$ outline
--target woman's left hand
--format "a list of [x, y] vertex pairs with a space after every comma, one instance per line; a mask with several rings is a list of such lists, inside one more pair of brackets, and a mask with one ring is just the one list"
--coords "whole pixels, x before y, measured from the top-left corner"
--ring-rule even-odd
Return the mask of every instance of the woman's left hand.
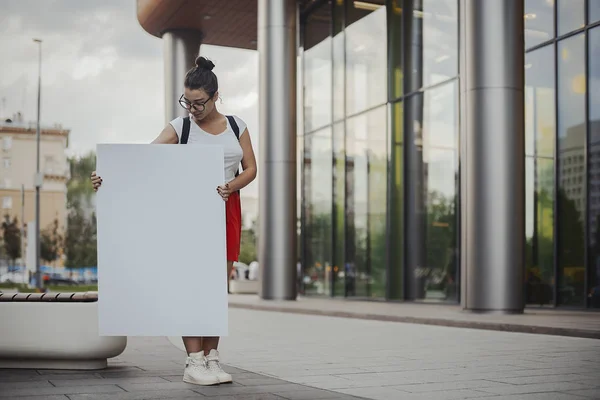
[[227, 184], [220, 186], [217, 187], [217, 192], [220, 194], [224, 201], [227, 201], [231, 193], [231, 192], [228, 182]]

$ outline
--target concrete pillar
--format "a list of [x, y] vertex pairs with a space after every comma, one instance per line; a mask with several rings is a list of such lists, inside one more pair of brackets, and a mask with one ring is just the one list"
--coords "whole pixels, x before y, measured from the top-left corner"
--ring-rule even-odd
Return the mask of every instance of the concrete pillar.
[[162, 35], [164, 50], [165, 107], [165, 123], [168, 123], [175, 118], [179, 116], [187, 116], [187, 112], [178, 104], [178, 100], [183, 93], [185, 76], [188, 70], [195, 66], [195, 59], [199, 54], [202, 41], [202, 32], [195, 30], [169, 30]]
[[259, 119], [260, 133], [259, 172], [260, 176], [259, 191], [259, 254], [261, 285], [260, 297], [264, 299], [275, 299], [294, 300], [296, 296], [296, 264], [297, 260], [296, 237], [296, 99], [297, 5], [295, 0], [258, 0], [259, 97]]
[[518, 313], [523, 311], [524, 305], [525, 166], [524, 157], [524, 0], [461, 0], [461, 72], [462, 118], [461, 163], [462, 270], [463, 274], [462, 302], [463, 308], [474, 311]]

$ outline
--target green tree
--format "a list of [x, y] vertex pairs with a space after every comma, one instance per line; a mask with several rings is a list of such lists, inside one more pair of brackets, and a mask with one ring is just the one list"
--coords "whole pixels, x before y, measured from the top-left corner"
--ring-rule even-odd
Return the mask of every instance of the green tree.
[[65, 247], [66, 259], [65, 266], [69, 268], [92, 266], [97, 266], [97, 260], [96, 223], [96, 218], [94, 214], [90, 219], [85, 218], [80, 209], [74, 208], [69, 212], [67, 229], [65, 237]]
[[249, 264], [254, 261], [258, 261], [257, 252], [257, 242], [256, 225], [256, 221], [254, 221], [251, 227], [246, 229], [243, 229], [241, 235], [240, 254], [239, 259], [241, 263]]
[[21, 234], [17, 218], [15, 217], [11, 220], [10, 216], [6, 214], [2, 223], [3, 239], [3, 246], [4, 254], [13, 264], [16, 259], [20, 258], [22, 250], [21, 247]]
[[77, 158], [69, 158], [71, 179], [69, 181], [67, 187], [67, 205], [68, 209], [87, 207], [91, 204], [91, 199], [94, 194], [93, 188], [91, 184], [90, 177], [95, 168], [96, 162], [96, 157], [94, 153], [90, 152], [86, 156]]
[[91, 152], [83, 157], [69, 159], [71, 178], [67, 186], [67, 198], [68, 216], [67, 227], [64, 240], [66, 260], [65, 267], [97, 266], [96, 218], [92, 208], [92, 198], [94, 194], [90, 179], [91, 173], [95, 170], [96, 158], [95, 153]]
[[41, 259], [49, 263], [56, 261], [60, 256], [63, 245], [63, 237], [60, 232], [58, 219], [55, 219], [47, 228], [40, 232], [40, 253]]

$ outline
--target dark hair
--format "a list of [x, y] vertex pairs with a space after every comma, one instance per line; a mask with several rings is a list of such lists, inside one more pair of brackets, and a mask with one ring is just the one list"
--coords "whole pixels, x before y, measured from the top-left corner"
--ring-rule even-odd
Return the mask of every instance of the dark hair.
[[216, 76], [212, 70], [215, 66], [213, 62], [204, 57], [198, 56], [195, 61], [196, 66], [192, 68], [187, 72], [184, 83], [184, 86], [192, 90], [197, 90], [202, 89], [212, 98], [218, 90], [218, 81]]

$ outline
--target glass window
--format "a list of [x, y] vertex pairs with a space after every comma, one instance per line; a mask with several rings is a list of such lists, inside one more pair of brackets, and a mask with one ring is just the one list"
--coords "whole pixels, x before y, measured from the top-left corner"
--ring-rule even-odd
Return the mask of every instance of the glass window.
[[6, 137], [3, 137], [3, 149], [6, 150], [10, 150], [12, 147], [12, 137], [8, 136], [4, 136]]
[[345, 34], [343, 30], [343, 18], [344, 12], [342, 3], [335, 1], [333, 20], [334, 25], [333, 48], [333, 115], [334, 121], [339, 121], [345, 117]]
[[[589, 125], [588, 160], [589, 171], [588, 176], [589, 182], [588, 186], [589, 194], [589, 237], [590, 243], [589, 250], [590, 254], [589, 265], [589, 307], [600, 308], [600, 26], [589, 31], [588, 43], [589, 77]], [[596, 1], [598, 7], [600, 8], [600, 2]]]
[[3, 201], [2, 203], [3, 209], [12, 209], [13, 201], [12, 197], [8, 196], [4, 196], [6, 197], [3, 197]]
[[554, 259], [553, 255], [554, 237], [554, 152], [556, 135], [555, 118], [554, 47], [550, 45], [526, 54], [525, 110], [526, 126], [526, 192], [526, 287], [527, 303], [537, 305], [552, 304], [554, 300]]
[[329, 276], [332, 264], [332, 178], [333, 174], [332, 165], [332, 147], [331, 126], [305, 136], [305, 221], [305, 260], [303, 281], [305, 293], [330, 295], [330, 281]]
[[390, 231], [389, 252], [390, 256], [388, 281], [389, 289], [388, 295], [390, 299], [403, 299], [403, 293], [404, 243], [404, 181], [403, 177], [404, 165], [403, 130], [404, 117], [402, 101], [392, 105], [392, 121], [390, 129], [392, 138], [392, 144], [390, 166], [391, 193], [389, 206], [390, 220]]
[[305, 132], [310, 132], [331, 123], [332, 115], [332, 51], [330, 31], [331, 27], [331, 6], [327, 2], [307, 17], [304, 33], [304, 70], [303, 77], [305, 85], [304, 90], [304, 110]]
[[584, 14], [585, 6], [585, 0], [558, 0], [558, 10], [557, 21], [558, 37], [581, 28], [585, 26], [585, 12]]
[[526, 303], [534, 305], [546, 305], [554, 302], [554, 218], [554, 159], [548, 158], [526, 157], [525, 163], [526, 171], [526, 293]]
[[[385, 201], [387, 194], [386, 139], [386, 107], [383, 106], [367, 113], [348, 119], [346, 134], [346, 249], [346, 292], [348, 296], [372, 296], [383, 297], [385, 292]], [[374, 192], [380, 199], [373, 199]]]
[[[299, 266], [297, 272], [297, 286], [300, 294], [304, 294], [303, 283], [305, 259], [303, 253], [304, 251], [305, 227], [302, 222], [304, 205], [303, 201], [304, 197], [304, 190], [303, 171], [304, 161], [303, 157], [304, 151], [304, 137], [300, 134], [297, 135], [297, 170], [296, 172], [297, 178], [296, 199], [297, 203], [297, 253]], [[296, 104], [300, 106], [300, 101]]]
[[3, 164], [5, 169], [7, 169], [11, 167], [11, 158], [5, 157], [3, 160]]
[[585, 161], [586, 135], [585, 102], [586, 85], [585, 72], [585, 47], [584, 34], [575, 36], [558, 42], [558, 168], [558, 218], [559, 234], [558, 247], [559, 261], [558, 302], [563, 305], [583, 306], [584, 300], [585, 263], [584, 258], [584, 225], [586, 210], [586, 174]]
[[333, 275], [334, 296], [345, 296], [344, 274], [345, 258], [345, 164], [345, 126], [344, 122], [334, 123], [333, 132], [333, 151], [334, 161], [333, 174], [334, 186], [333, 191], [334, 205], [334, 252]]
[[371, 278], [370, 297], [385, 298], [386, 272], [386, 223], [387, 201], [387, 114], [384, 106], [368, 114], [368, 151], [367, 155], [368, 167], [368, 234], [369, 274]]
[[405, 53], [406, 65], [411, 69], [407, 72], [408, 93], [443, 81], [458, 75], [458, 1], [436, 0], [424, 0], [422, 1], [412, 1], [413, 9], [411, 18], [406, 21], [411, 24], [404, 29], [410, 37], [409, 43], [411, 44], [410, 50]]
[[389, 75], [389, 96], [391, 101], [401, 98], [403, 94], [403, 73], [402, 69], [403, 29], [402, 19], [403, 17], [402, 8], [397, 4], [401, 3], [397, 1], [392, 1], [388, 6], [388, 37], [390, 62]]
[[[411, 168], [414, 182], [407, 197], [415, 197], [420, 204], [415, 205], [417, 212], [413, 213], [408, 210], [406, 217], [418, 219], [411, 224], [423, 228], [424, 232], [407, 248], [408, 252], [417, 252], [419, 263], [408, 266], [410, 273], [411, 297], [436, 301], [445, 300], [457, 301], [459, 274], [457, 260], [458, 251], [457, 247], [458, 153], [457, 138], [458, 132], [457, 85], [454, 81], [446, 85], [426, 91], [410, 98], [411, 121], [406, 125], [415, 131], [410, 133], [416, 142], [421, 141], [422, 146], [412, 146], [410, 151], [417, 152], [411, 155], [413, 162], [406, 168]], [[424, 196], [415, 195], [422, 190]]]
[[600, 21], [600, 0], [588, 0], [588, 23], [593, 23], [597, 21]]
[[548, 157], [554, 157], [556, 132], [555, 121], [555, 89], [554, 46], [545, 46], [526, 55], [525, 71], [526, 75], [525, 96], [526, 110], [526, 154]]
[[525, 0], [525, 48], [527, 49], [549, 40], [555, 37], [554, 32], [554, 2], [546, 0]]
[[386, 102], [387, 98], [387, 70], [386, 8], [383, 0], [376, 1], [347, 1], [346, 52], [346, 114], [352, 115]]

